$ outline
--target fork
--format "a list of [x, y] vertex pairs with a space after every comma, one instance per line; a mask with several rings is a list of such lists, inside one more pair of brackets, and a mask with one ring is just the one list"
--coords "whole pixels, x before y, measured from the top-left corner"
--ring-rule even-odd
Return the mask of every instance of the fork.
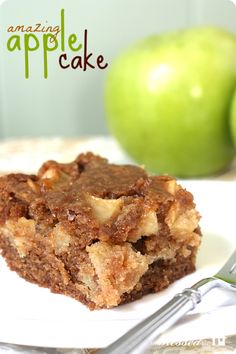
[[192, 310], [201, 302], [204, 295], [214, 288], [219, 287], [236, 290], [236, 249], [234, 252], [218, 273], [211, 277], [202, 279], [191, 287], [185, 289], [181, 292], [177, 294], [166, 304], [149, 317], [142, 321], [113, 343], [106, 348], [98, 352], [98, 354], [140, 354], [144, 353], [155, 339], [175, 323], [187, 313]]

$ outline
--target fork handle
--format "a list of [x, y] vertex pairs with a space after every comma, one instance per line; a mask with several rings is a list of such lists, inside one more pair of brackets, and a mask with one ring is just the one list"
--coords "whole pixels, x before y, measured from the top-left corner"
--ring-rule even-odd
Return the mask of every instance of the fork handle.
[[156, 338], [180, 319], [189, 311], [194, 309], [201, 300], [203, 295], [213, 288], [219, 285], [218, 279], [212, 278], [206, 278], [197, 283], [192, 288], [187, 288], [180, 293], [176, 294], [170, 301], [157, 311], [146, 319], [141, 322], [116, 341], [103, 350], [99, 351], [99, 354], [143, 354]]

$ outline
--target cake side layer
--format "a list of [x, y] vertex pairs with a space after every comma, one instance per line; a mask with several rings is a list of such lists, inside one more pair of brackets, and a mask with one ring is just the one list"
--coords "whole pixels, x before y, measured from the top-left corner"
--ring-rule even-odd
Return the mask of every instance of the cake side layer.
[[[45, 260], [40, 257], [40, 262], [36, 261], [40, 253], [32, 253], [31, 257], [24, 260], [20, 259], [16, 250], [7, 242], [2, 241], [0, 237], [0, 247], [3, 251], [1, 255], [5, 258], [10, 269], [17, 272], [23, 278], [31, 282], [50, 289], [52, 292], [67, 295], [81, 302], [87, 306], [92, 310], [100, 308], [97, 304], [90, 300], [83, 288], [79, 289], [72, 280], [68, 282], [68, 278], [65, 274], [65, 269], [52, 259], [50, 263], [48, 258]], [[161, 260], [157, 261], [150, 265], [145, 273], [135, 285], [132, 291], [123, 293], [119, 300], [119, 304], [127, 303], [139, 299], [143, 296], [151, 293], [155, 293], [167, 288], [170, 284], [186, 275], [195, 271], [195, 255], [191, 255], [185, 258], [181, 257], [177, 258], [175, 262]], [[107, 306], [103, 304], [101, 308], [114, 306]]]

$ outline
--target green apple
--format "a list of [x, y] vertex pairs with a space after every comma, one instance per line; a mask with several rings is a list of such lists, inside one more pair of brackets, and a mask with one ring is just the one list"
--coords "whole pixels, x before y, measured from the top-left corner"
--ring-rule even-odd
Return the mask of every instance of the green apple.
[[232, 96], [236, 83], [236, 37], [225, 30], [213, 27], [198, 27], [150, 37], [130, 48], [114, 61], [109, 71], [105, 87], [105, 107], [109, 125], [112, 132], [125, 150], [138, 162], [145, 165], [148, 170], [159, 173], [167, 173], [178, 176], [189, 177], [213, 174], [225, 168], [231, 161], [235, 153], [229, 127], [229, 109]]
[[236, 148], [236, 89], [235, 91], [231, 102], [230, 115], [230, 127], [231, 135], [235, 146]]

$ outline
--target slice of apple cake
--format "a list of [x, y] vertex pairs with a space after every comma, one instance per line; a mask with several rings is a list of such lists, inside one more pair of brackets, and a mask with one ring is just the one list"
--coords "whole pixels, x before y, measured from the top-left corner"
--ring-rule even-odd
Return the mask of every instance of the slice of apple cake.
[[9, 174], [0, 178], [0, 249], [10, 268], [24, 278], [41, 286], [50, 288], [54, 292], [70, 296], [87, 305], [90, 309], [111, 308], [125, 302], [132, 301], [148, 293], [157, 292], [195, 269], [195, 260], [201, 237], [199, 226], [199, 215], [195, 208], [192, 195], [176, 183], [175, 179], [168, 176], [150, 176], [140, 167], [129, 165], [119, 165], [109, 164], [106, 159], [88, 153], [79, 155], [73, 163], [63, 164], [52, 161], [46, 162], [40, 169], [37, 175]]

